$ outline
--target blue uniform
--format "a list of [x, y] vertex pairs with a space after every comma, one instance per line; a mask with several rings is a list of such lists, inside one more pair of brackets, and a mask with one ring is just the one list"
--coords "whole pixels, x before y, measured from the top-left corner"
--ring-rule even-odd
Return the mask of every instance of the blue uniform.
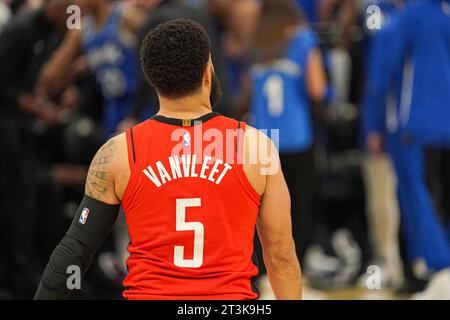
[[[370, 76], [363, 109], [364, 117], [363, 126], [366, 132], [375, 131], [387, 133], [388, 149], [393, 159], [398, 181], [398, 192], [402, 218], [402, 229], [405, 235], [410, 262], [422, 257], [430, 269], [438, 270], [450, 266], [450, 242], [445, 230], [440, 223], [424, 179], [424, 167], [423, 150], [427, 143], [439, 144], [445, 142], [449, 128], [449, 117], [442, 119], [438, 117], [446, 117], [450, 104], [448, 93], [450, 70], [446, 68], [445, 60], [450, 59], [450, 50], [445, 54], [445, 41], [450, 45], [447, 29], [450, 25], [450, 16], [445, 20], [446, 14], [440, 1], [429, 0], [412, 4], [396, 19], [392, 26], [381, 32], [375, 41], [371, 58]], [[447, 82], [447, 91], [443, 90], [441, 84], [427, 83], [431, 79]], [[390, 96], [391, 105], [382, 100]], [[423, 26], [427, 34], [419, 31]]]
[[279, 136], [279, 152], [288, 153], [301, 152], [311, 147], [313, 140], [309, 101], [305, 80], [305, 76], [308, 55], [311, 49], [317, 46], [318, 41], [314, 33], [306, 28], [299, 28], [297, 32], [288, 45], [283, 57], [269, 64], [252, 66], [250, 73], [253, 85], [253, 89], [251, 110], [254, 120], [253, 125], [260, 129], [280, 129]]
[[106, 104], [104, 108], [104, 116], [105, 134], [107, 138], [113, 135], [119, 122], [125, 118], [131, 111], [132, 98], [136, 88], [138, 76], [138, 60], [135, 45], [130, 43], [125, 43], [120, 36], [120, 23], [124, 6], [116, 3], [113, 8], [108, 20], [101, 29], [97, 30], [96, 29], [93, 17], [89, 16], [85, 19], [82, 35], [83, 48], [86, 55], [89, 67], [93, 72], [101, 88]]
[[297, 3], [307, 17], [310, 23], [314, 23], [318, 22], [318, 6], [321, 4], [319, 3], [323, 0], [297, 0]]
[[404, 86], [406, 90], [403, 94], [404, 98], [400, 107], [400, 126], [403, 133], [416, 140], [428, 143], [439, 144], [450, 144], [450, 62], [450, 0], [428, 0], [414, 2], [407, 7], [399, 19], [393, 41], [392, 51], [389, 53], [391, 69], [409, 62], [413, 72]]
[[366, 66], [366, 82], [364, 95], [362, 105], [362, 131], [365, 140], [367, 135], [372, 132], [377, 132], [389, 135], [398, 131], [398, 110], [400, 102], [402, 78], [401, 73], [402, 68], [400, 67], [394, 72], [386, 72], [390, 56], [386, 53], [390, 51], [389, 47], [396, 28], [396, 23], [398, 19], [400, 12], [397, 7], [393, 6], [390, 1], [383, 0], [379, 1], [370, 1], [369, 4], [375, 4], [380, 7], [384, 17], [384, 22], [381, 30], [377, 31], [370, 37], [369, 44], [369, 51]]

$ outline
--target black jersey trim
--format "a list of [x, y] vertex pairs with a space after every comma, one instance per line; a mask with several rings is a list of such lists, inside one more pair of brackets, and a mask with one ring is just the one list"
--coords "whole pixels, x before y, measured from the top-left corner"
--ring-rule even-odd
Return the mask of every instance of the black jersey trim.
[[133, 128], [130, 128], [130, 139], [132, 150], [133, 163], [137, 162], [136, 161], [136, 157], [135, 148], [133, 132]]
[[220, 114], [216, 112], [211, 112], [209, 113], [204, 115], [196, 119], [184, 119], [170, 118], [160, 115], [156, 115], [150, 118], [153, 120], [172, 125], [186, 127], [193, 126], [198, 124], [203, 123], [215, 117], [220, 116]]
[[239, 147], [240, 139], [239, 141], [241, 129], [241, 121], [239, 121], [238, 124], [236, 142], [236, 153], [238, 157], [239, 151]]

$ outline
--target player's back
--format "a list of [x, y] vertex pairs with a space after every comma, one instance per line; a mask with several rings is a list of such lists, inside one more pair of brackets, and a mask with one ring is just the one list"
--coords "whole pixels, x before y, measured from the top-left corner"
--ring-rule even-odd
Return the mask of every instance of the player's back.
[[317, 44], [317, 38], [312, 31], [303, 27], [299, 27], [287, 44], [284, 54], [277, 60], [255, 65], [251, 68], [252, 90], [252, 102], [251, 109], [254, 121], [253, 125], [260, 129], [280, 129], [279, 148], [281, 152], [290, 152], [308, 148], [312, 142], [312, 130], [310, 120], [309, 99], [306, 84], [306, 73], [309, 53]]
[[157, 116], [127, 131], [127, 139], [131, 176], [122, 200], [130, 235], [128, 274], [124, 282], [125, 289], [124, 296], [129, 299], [252, 299], [257, 297], [252, 286], [252, 280], [257, 274], [257, 268], [252, 262], [254, 230], [259, 209], [260, 197], [252, 188], [244, 173], [241, 158], [245, 125], [215, 113], [209, 113], [196, 121], [172, 119]]

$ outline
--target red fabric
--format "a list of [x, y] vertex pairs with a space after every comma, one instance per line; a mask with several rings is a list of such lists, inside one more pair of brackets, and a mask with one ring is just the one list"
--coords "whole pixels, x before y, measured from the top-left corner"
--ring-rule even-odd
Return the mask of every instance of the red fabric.
[[[160, 181], [163, 180], [159, 174], [156, 163], [160, 161], [173, 179], [169, 158], [173, 153], [174, 146], [179, 145], [182, 138], [175, 141], [170, 140], [175, 129], [183, 134], [188, 131], [191, 137], [191, 148], [185, 147], [181, 153], [196, 155], [198, 160], [205, 155], [213, 156], [209, 170], [205, 170], [204, 176], [208, 176], [219, 154], [211, 151], [210, 141], [203, 141], [203, 146], [197, 150], [193, 146], [198, 135], [198, 126], [182, 127], [151, 119], [133, 128], [135, 159], [130, 155], [131, 177], [122, 200], [131, 240], [128, 249], [130, 256], [127, 262], [128, 274], [124, 282], [124, 297], [128, 299], [253, 299], [258, 296], [252, 291], [251, 279], [257, 275], [257, 269], [252, 260], [254, 231], [260, 204], [260, 197], [252, 188], [245, 175], [241, 164], [234, 163], [224, 155], [219, 157], [231, 166], [218, 185], [207, 179], [196, 177], [178, 177], [158, 186], [150, 180], [144, 172], [150, 166]], [[192, 230], [184, 231], [177, 231], [177, 199], [200, 199], [201, 206], [185, 207], [185, 222], [200, 222], [203, 226], [203, 235]], [[200, 266], [190, 267], [178, 266], [175, 262], [175, 246], [184, 246], [183, 260], [194, 259], [194, 236], [200, 234], [198, 243], [203, 245], [202, 262]], [[226, 137], [225, 129], [236, 129], [240, 126], [237, 121], [221, 116], [217, 116], [201, 124], [203, 134], [207, 129], [216, 128]], [[236, 160], [236, 150], [242, 150], [242, 131], [238, 139], [225, 139], [224, 144]], [[128, 153], [132, 152], [130, 131], [127, 135]], [[200, 175], [202, 164], [196, 163], [195, 172]], [[211, 177], [217, 181], [219, 172]], [[222, 170], [225, 166], [219, 166], [217, 170]], [[237, 140], [241, 147], [236, 149]]]

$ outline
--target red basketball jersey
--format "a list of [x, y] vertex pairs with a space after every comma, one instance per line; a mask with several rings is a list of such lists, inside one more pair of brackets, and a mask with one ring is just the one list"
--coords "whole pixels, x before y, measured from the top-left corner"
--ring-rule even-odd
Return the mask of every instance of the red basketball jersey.
[[126, 131], [131, 176], [122, 200], [130, 236], [129, 252], [130, 256], [127, 261], [128, 274], [124, 282], [124, 297], [128, 299], [256, 299], [257, 295], [251, 283], [259, 271], [252, 261], [254, 232], [260, 204], [260, 197], [251, 186], [244, 172], [241, 159], [242, 155], [244, 124], [216, 113], [211, 113], [195, 120], [181, 120], [156, 116]]

